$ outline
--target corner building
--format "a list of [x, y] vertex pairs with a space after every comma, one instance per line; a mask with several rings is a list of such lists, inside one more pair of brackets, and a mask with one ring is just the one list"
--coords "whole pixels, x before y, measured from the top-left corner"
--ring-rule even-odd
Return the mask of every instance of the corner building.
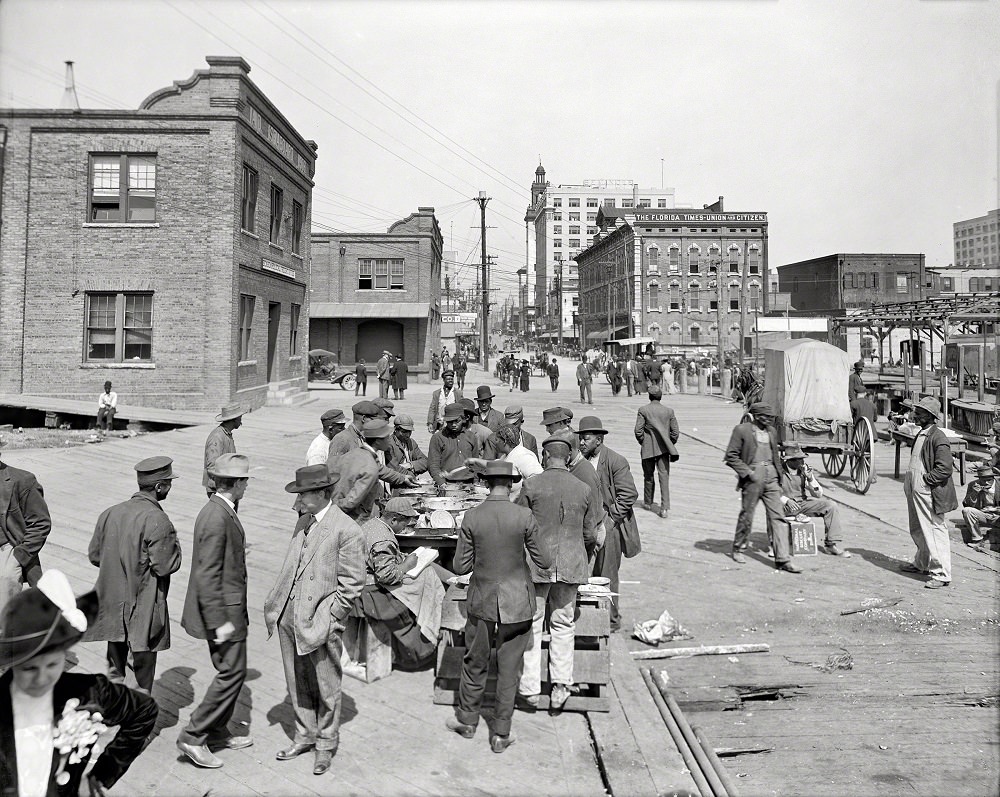
[[0, 392], [95, 400], [105, 380], [111, 380], [124, 405], [209, 411], [234, 400], [252, 408], [305, 388], [307, 370], [309, 227], [317, 145], [303, 138], [249, 78], [250, 66], [240, 57], [207, 57], [209, 67], [150, 95], [136, 111], [80, 110], [0, 110], [2, 234], [0, 252]]

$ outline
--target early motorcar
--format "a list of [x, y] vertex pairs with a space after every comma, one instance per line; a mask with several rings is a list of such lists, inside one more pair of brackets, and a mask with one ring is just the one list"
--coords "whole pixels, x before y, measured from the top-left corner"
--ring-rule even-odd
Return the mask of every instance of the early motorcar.
[[309, 381], [326, 381], [337, 385], [346, 390], [353, 390], [356, 386], [356, 377], [353, 372], [341, 369], [336, 354], [325, 349], [314, 349], [309, 351]]

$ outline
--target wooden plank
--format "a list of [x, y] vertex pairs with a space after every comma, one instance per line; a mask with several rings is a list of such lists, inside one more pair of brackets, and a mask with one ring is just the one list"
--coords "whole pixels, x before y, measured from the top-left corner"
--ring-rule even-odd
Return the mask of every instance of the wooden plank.
[[[582, 684], [605, 684], [610, 680], [610, 663], [607, 651], [576, 649], [574, 653], [574, 682]], [[450, 647], [445, 650], [437, 671], [437, 679], [458, 679], [461, 673], [462, 661], [465, 651], [465, 647]], [[543, 649], [541, 653], [541, 663], [542, 683], [548, 683], [548, 651]], [[495, 671], [495, 658], [491, 653], [490, 669]]]

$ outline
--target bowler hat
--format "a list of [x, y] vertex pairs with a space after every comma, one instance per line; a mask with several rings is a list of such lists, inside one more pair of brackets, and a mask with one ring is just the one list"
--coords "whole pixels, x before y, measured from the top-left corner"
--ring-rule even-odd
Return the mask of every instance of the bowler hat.
[[210, 476], [214, 478], [229, 478], [234, 479], [249, 478], [249, 458], [245, 455], [231, 453], [227, 453], [219, 456], [211, 466], [207, 469]]
[[546, 427], [560, 422], [567, 421], [571, 419], [564, 408], [560, 407], [554, 407], [543, 411], [543, 415], [541, 425]]
[[484, 471], [481, 475], [484, 479], [499, 478], [506, 478], [511, 479], [516, 482], [521, 480], [520, 474], [515, 471], [512, 463], [502, 460], [491, 460], [486, 463]]
[[765, 402], [756, 402], [750, 405], [749, 410], [750, 414], [756, 417], [758, 416], [775, 417], [775, 412], [772, 406]]
[[483, 385], [478, 387], [476, 392], [478, 401], [493, 399], [495, 397], [490, 387], [485, 385]]
[[346, 425], [346, 417], [342, 409], [332, 409], [323, 413], [320, 418], [321, 422], [332, 421]]
[[800, 444], [796, 442], [786, 442], [782, 448], [781, 455], [783, 460], [798, 459], [805, 459], [807, 456], [802, 449]]
[[381, 419], [371, 419], [364, 422], [361, 430], [362, 436], [366, 439], [378, 439], [388, 437], [393, 433], [393, 426], [388, 423], [388, 421]]
[[137, 474], [137, 481], [139, 486], [150, 486], [160, 481], [169, 480], [179, 478], [172, 473], [172, 459], [166, 456], [155, 456], [142, 460], [133, 466]]
[[377, 417], [381, 414], [381, 410], [379, 406], [370, 400], [365, 400], [352, 405], [352, 411], [354, 415], [373, 418]]
[[578, 429], [576, 431], [577, 434], [590, 433], [608, 434], [607, 430], [603, 428], [601, 420], [595, 416], [585, 416], [580, 420]]
[[223, 407], [219, 414], [215, 417], [216, 422], [220, 423], [240, 417], [245, 414], [244, 408], [236, 404], [231, 404]]
[[11, 597], [0, 617], [0, 670], [6, 670], [24, 663], [39, 655], [67, 649], [78, 642], [98, 614], [98, 597], [95, 590], [75, 598], [66, 575], [59, 570], [51, 569], [44, 572], [36, 585]]
[[301, 493], [324, 489], [333, 485], [339, 480], [339, 474], [335, 479], [331, 474], [326, 465], [322, 464], [316, 464], [296, 469], [295, 480], [285, 485], [285, 491], [291, 493]]
[[914, 409], [921, 409], [932, 415], [936, 419], [940, 418], [941, 414], [941, 407], [940, 403], [936, 398], [929, 396], [925, 396], [918, 401], [914, 406]]
[[395, 427], [400, 428], [407, 429], [411, 431], [414, 429], [415, 424], [411, 416], [402, 414], [395, 416], [394, 421]]
[[446, 406], [444, 410], [444, 420], [446, 421], [463, 419], [465, 414], [464, 409], [459, 403], [453, 403]]
[[411, 501], [404, 497], [395, 497], [387, 501], [383, 510], [383, 515], [394, 514], [405, 517], [417, 517], [419, 513], [415, 510]]

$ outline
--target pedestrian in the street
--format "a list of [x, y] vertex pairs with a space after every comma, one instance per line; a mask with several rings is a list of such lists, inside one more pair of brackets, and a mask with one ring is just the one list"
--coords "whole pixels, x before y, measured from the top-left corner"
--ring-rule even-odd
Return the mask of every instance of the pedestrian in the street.
[[236, 751], [253, 745], [252, 736], [234, 736], [228, 727], [247, 673], [247, 631], [249, 623], [247, 601], [246, 533], [235, 509], [245, 492], [249, 477], [249, 458], [236, 453], [220, 455], [210, 468], [215, 490], [195, 521], [191, 570], [181, 623], [191, 637], [206, 640], [216, 675], [176, 741], [178, 749], [200, 768], [220, 768], [224, 763], [210, 749], [210, 745]]
[[433, 352], [431, 357], [430, 370], [430, 374], [431, 380], [436, 382], [439, 377], [441, 362], [440, 358], [437, 352]]
[[647, 389], [646, 377], [645, 360], [643, 354], [638, 354], [635, 363], [635, 390], [637, 394], [645, 394]]
[[634, 356], [630, 355], [629, 356], [625, 363], [623, 371], [623, 376], [628, 396], [631, 397], [635, 389], [636, 369]]
[[462, 407], [464, 414], [463, 434], [474, 439], [474, 448], [481, 452], [485, 443], [493, 433], [490, 428], [480, 423], [480, 416], [475, 402], [468, 398], [463, 398], [457, 403]]
[[452, 358], [450, 353], [447, 348], [443, 348], [442, 351], [441, 364], [442, 362], [442, 378], [444, 374], [444, 371], [452, 369]]
[[322, 427], [321, 431], [310, 444], [306, 456], [306, 465], [325, 464], [329, 458], [330, 444], [334, 437], [344, 430], [346, 423], [346, 417], [342, 409], [331, 409], [323, 413], [320, 418]]
[[856, 423], [860, 417], [867, 418], [872, 425], [876, 423], [878, 415], [876, 406], [869, 398], [867, 392], [860, 392], [850, 401], [850, 407], [852, 415], [852, 420]]
[[528, 360], [522, 360], [519, 373], [519, 386], [521, 392], [528, 392], [530, 387], [530, 380], [531, 368]]
[[98, 401], [98, 409], [96, 421], [96, 429], [103, 434], [107, 432], [113, 431], [114, 417], [117, 411], [118, 397], [116, 392], [112, 390], [112, 382], [107, 380], [104, 384], [104, 390], [100, 395]]
[[[9, 466], [0, 460], [0, 551], [0, 614], [10, 600], [22, 590], [24, 583], [34, 586], [43, 573], [38, 554], [45, 544], [51, 529], [51, 519], [41, 486], [32, 472]], [[0, 437], [0, 450], [4, 441]]]
[[492, 403], [495, 396], [489, 386], [483, 385], [477, 387], [476, 396], [476, 403], [478, 410], [476, 421], [481, 425], [489, 429], [493, 432], [497, 431], [504, 423], [504, 415], [498, 410], [492, 407]]
[[644, 488], [642, 508], [649, 511], [655, 511], [654, 506], [656, 480], [659, 479], [660, 491], [659, 517], [666, 518], [670, 507], [669, 479], [671, 463], [677, 461], [679, 456], [676, 446], [679, 436], [679, 429], [674, 410], [661, 402], [662, 394], [659, 388], [651, 387], [648, 392], [649, 403], [638, 410], [634, 434], [639, 445], [643, 472]]
[[944, 515], [958, 507], [957, 493], [952, 479], [953, 461], [949, 437], [935, 424], [942, 414], [938, 399], [929, 396], [921, 399], [913, 408], [914, 420], [921, 428], [914, 441], [904, 482], [904, 492], [907, 502], [910, 533], [917, 550], [912, 562], [904, 563], [900, 569], [905, 572], [919, 573], [930, 576], [924, 586], [930, 590], [948, 586], [952, 581], [950, 541]]
[[448, 367], [441, 371], [442, 386], [433, 392], [427, 414], [427, 425], [428, 433], [432, 435], [444, 425], [444, 411], [447, 406], [458, 402], [463, 396], [462, 391], [455, 386], [455, 372]]
[[502, 753], [516, 740], [511, 732], [511, 722], [525, 651], [529, 642], [532, 620], [535, 610], [535, 592], [524, 552], [539, 569], [551, 567], [551, 555], [538, 541], [538, 525], [529, 509], [509, 503], [511, 485], [519, 479], [510, 463], [491, 460], [482, 475], [491, 492], [482, 504], [466, 511], [458, 537], [453, 568], [457, 574], [471, 573], [467, 599], [468, 631], [455, 716], [447, 720], [447, 728], [470, 740], [476, 732], [490, 667], [491, 652], [495, 650], [497, 675], [490, 745], [494, 753]]
[[[582, 417], [576, 433], [579, 437], [580, 451], [595, 469], [601, 488], [603, 507], [606, 513], [605, 524], [607, 535], [604, 545], [597, 553], [594, 563], [594, 574], [610, 579], [611, 592], [619, 593], [619, 572], [622, 557], [631, 558], [641, 553], [641, 543], [633, 508], [638, 495], [628, 462], [622, 455], [603, 444], [607, 432], [599, 418], [592, 416]], [[617, 595], [611, 598], [611, 628], [616, 631], [620, 626], [619, 599]]]
[[467, 358], [464, 356], [459, 356], [455, 365], [455, 373], [457, 388], [464, 391], [465, 387], [465, 381], [468, 369]]
[[572, 411], [566, 408], [560, 407], [555, 407], [543, 410], [541, 425], [546, 429], [547, 436], [551, 436], [563, 430], [571, 430], [571, 423], [573, 416]]
[[216, 492], [215, 484], [210, 472], [211, 468], [219, 457], [223, 455], [236, 453], [236, 449], [233, 432], [241, 427], [244, 410], [240, 405], [228, 405], [222, 409], [215, 419], [219, 425], [210, 432], [205, 444], [203, 484], [209, 498]]
[[609, 362], [607, 369], [607, 373], [611, 387], [613, 396], [619, 396], [623, 382], [622, 369], [621, 364], [617, 357], [613, 357]]
[[559, 367], [556, 359], [554, 356], [546, 368], [546, 372], [549, 378], [552, 392], [556, 392], [559, 384]]
[[592, 395], [592, 373], [586, 357], [584, 355], [576, 369], [576, 376], [580, 393], [580, 404], [586, 403], [593, 404]]
[[355, 392], [355, 396], [358, 396], [360, 390], [360, 395], [365, 396], [367, 387], [367, 366], [364, 358], [360, 358], [355, 366], [355, 377], [356, 381]]
[[286, 683], [295, 720], [293, 744], [275, 754], [278, 761], [290, 760], [315, 749], [313, 775], [321, 775], [328, 771], [340, 741], [343, 635], [349, 615], [365, 584], [363, 535], [360, 526], [330, 502], [336, 479], [322, 464], [297, 469], [294, 481], [286, 484], [285, 491], [298, 496], [297, 503], [303, 511], [293, 531], [281, 569], [263, 607], [268, 639], [277, 630]]
[[[505, 408], [504, 415], [505, 424], [515, 429], [514, 446], [520, 445], [533, 454], [535, 459], [539, 461], [539, 452], [536, 438], [523, 427], [524, 416], [523, 407], [519, 405], [511, 405]], [[492, 436], [483, 447], [483, 453], [486, 458], [496, 458], [503, 455], [496, 453]]]
[[782, 495], [780, 499], [784, 507], [784, 516], [803, 515], [823, 518], [825, 533], [823, 549], [828, 554], [844, 558], [851, 558], [851, 552], [841, 548], [842, 534], [838, 510], [835, 504], [823, 496], [823, 491], [814, 474], [805, 461], [807, 456], [803, 451], [799, 443], [791, 441], [784, 444], [782, 451], [783, 473], [781, 479]]
[[[144, 748], [157, 720], [157, 703], [147, 694], [113, 683], [103, 675], [66, 672], [68, 654], [94, 620], [99, 606], [96, 591], [75, 598], [68, 580], [60, 570], [49, 569], [40, 578], [37, 585], [16, 595], [0, 614], [0, 793], [7, 797], [75, 797], [80, 794], [103, 797], [125, 773]], [[61, 732], [57, 728], [73, 723], [71, 750], [79, 754], [62, 753], [54, 744]], [[113, 736], [101, 739], [100, 749], [95, 744], [98, 724], [116, 728]], [[94, 741], [89, 740], [87, 731], [95, 731]]]
[[659, 389], [661, 385], [662, 374], [660, 366], [655, 357], [651, 356], [644, 361], [643, 366], [645, 373], [645, 380], [649, 389], [655, 387]]
[[741, 509], [737, 522], [731, 558], [738, 564], [746, 564], [744, 552], [748, 548], [757, 502], [762, 501], [765, 506], [776, 568], [788, 573], [801, 573], [801, 569], [791, 561], [790, 530], [784, 518], [784, 510], [781, 500], [781, 479], [783, 468], [780, 458], [779, 440], [774, 425], [775, 414], [771, 405], [758, 401], [748, 408], [753, 421], [737, 425], [733, 430], [724, 458], [724, 463], [736, 472], [738, 479], [737, 488], [742, 492]]
[[379, 385], [379, 398], [388, 398], [389, 390], [391, 359], [391, 352], [384, 350], [376, 363], [376, 374]]
[[674, 381], [673, 365], [669, 359], [665, 357], [660, 364], [662, 379], [662, 392], [671, 396], [677, 392]]
[[977, 478], [969, 483], [963, 503], [962, 514], [966, 526], [962, 529], [963, 542], [973, 547], [992, 543], [995, 549], [1000, 547], [1000, 478], [988, 462], [977, 466]]
[[171, 639], [167, 600], [171, 575], [180, 569], [182, 552], [174, 526], [161, 506], [173, 484], [172, 460], [165, 456], [155, 456], [136, 463], [138, 491], [128, 500], [108, 508], [99, 517], [88, 550], [89, 561], [99, 569], [96, 587], [99, 601], [98, 616], [88, 629], [86, 641], [107, 641], [108, 676], [112, 681], [125, 682], [127, 662], [131, 663], [138, 688], [149, 695], [154, 682], [157, 653], [169, 649]]
[[399, 400], [405, 400], [405, 392], [408, 388], [408, 364], [401, 354], [395, 359], [394, 366], [394, 399]]
[[605, 531], [599, 524], [602, 514], [590, 489], [567, 471], [572, 452], [568, 442], [560, 436], [552, 436], [543, 442], [542, 473], [525, 481], [516, 503], [531, 510], [539, 529], [539, 544], [550, 553], [552, 561], [550, 568], [542, 569], [529, 562], [535, 593], [535, 611], [532, 621], [531, 640], [524, 656], [524, 666], [518, 693], [531, 705], [537, 705], [541, 689], [541, 645], [544, 619], [549, 616], [548, 680], [550, 684], [550, 709], [561, 709], [570, 695], [570, 689], [574, 682], [575, 612], [578, 585], [587, 583], [589, 575], [588, 549], [596, 548]]

